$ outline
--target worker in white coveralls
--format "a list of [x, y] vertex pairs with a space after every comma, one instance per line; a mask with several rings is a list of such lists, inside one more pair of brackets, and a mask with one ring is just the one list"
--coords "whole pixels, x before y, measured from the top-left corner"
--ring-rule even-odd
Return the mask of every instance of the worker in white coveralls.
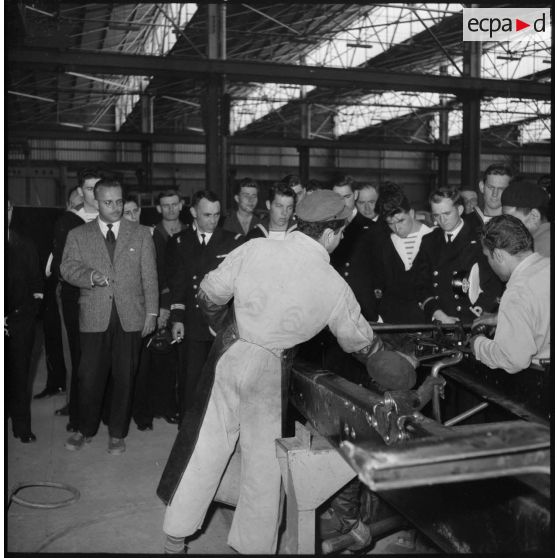
[[[241, 451], [241, 473], [239, 498], [227, 543], [242, 554], [271, 554], [276, 551], [281, 505], [281, 475], [276, 457], [275, 440], [281, 437], [282, 391], [285, 387], [288, 349], [309, 339], [328, 326], [344, 350], [363, 361], [384, 347], [363, 316], [354, 295], [342, 277], [330, 266], [329, 255], [339, 243], [349, 212], [340, 196], [332, 191], [322, 190], [304, 198], [297, 207], [298, 228], [284, 240], [254, 239], [229, 253], [217, 269], [207, 274], [201, 283], [197, 299], [217, 337], [204, 370], [196, 398], [197, 405], [185, 415], [157, 491], [167, 506], [163, 528], [166, 536], [165, 553], [185, 553], [185, 539], [200, 529], [238, 439]], [[412, 380], [405, 378], [403, 384], [414, 384], [415, 372], [411, 365]]]

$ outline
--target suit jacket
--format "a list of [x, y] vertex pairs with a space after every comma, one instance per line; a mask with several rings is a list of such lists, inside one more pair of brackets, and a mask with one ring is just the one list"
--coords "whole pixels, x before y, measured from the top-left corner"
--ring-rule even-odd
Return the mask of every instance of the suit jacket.
[[[494, 312], [503, 289], [503, 285], [491, 269], [486, 258], [483, 254], [481, 244], [474, 230], [466, 220], [464, 224], [452, 243], [446, 243], [444, 230], [437, 228], [423, 238], [420, 249], [412, 268], [417, 275], [417, 299], [423, 306], [427, 318], [431, 319], [433, 313], [439, 308], [450, 316], [456, 316], [465, 323], [471, 322], [476, 316], [469, 308], [477, 305], [485, 312]], [[480, 286], [483, 291], [473, 306], [466, 293], [455, 293], [450, 282], [463, 272], [468, 274], [474, 265], [478, 263], [479, 269]]]
[[195, 298], [201, 281], [208, 272], [218, 267], [228, 253], [241, 244], [244, 236], [217, 228], [204, 248], [200, 243], [196, 231], [190, 227], [171, 237], [168, 243], [166, 257], [166, 276], [170, 291], [171, 311], [170, 322], [180, 322], [185, 324], [185, 335], [191, 339], [202, 341], [211, 341], [213, 337], [209, 330], [207, 322]]
[[382, 264], [377, 256], [377, 250], [376, 246], [379, 239], [385, 233], [379, 224], [357, 213], [343, 232], [343, 237], [338, 246], [330, 256], [332, 265], [346, 281], [353, 291], [361, 308], [362, 313], [367, 320], [374, 321], [378, 319], [377, 299], [374, 294], [378, 281], [378, 266]]
[[43, 282], [38, 252], [33, 241], [11, 229], [5, 239], [6, 272], [5, 277], [5, 315], [14, 317], [18, 313], [27, 315], [35, 313], [35, 294], [43, 293]]
[[[149, 228], [123, 219], [121, 220], [112, 263], [97, 219], [71, 230], [68, 234], [60, 268], [62, 277], [71, 284], [80, 288], [79, 310], [80, 332], [102, 332], [108, 329], [113, 300], [124, 331], [130, 332], [142, 330], [147, 313], [158, 315], [158, 286], [156, 266], [155, 249]], [[109, 277], [109, 285], [103, 287], [91, 286], [91, 273], [96, 270]]]

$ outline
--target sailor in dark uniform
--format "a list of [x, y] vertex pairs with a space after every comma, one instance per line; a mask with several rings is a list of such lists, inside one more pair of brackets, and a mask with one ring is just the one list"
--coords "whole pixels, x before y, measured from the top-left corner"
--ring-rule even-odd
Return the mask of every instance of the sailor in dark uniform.
[[491, 312], [495, 310], [503, 288], [502, 284], [491, 269], [482, 251], [482, 247], [472, 227], [461, 218], [463, 207], [459, 191], [452, 188], [440, 188], [430, 195], [430, 201], [433, 218], [440, 226], [423, 238], [419, 252], [413, 265], [417, 278], [417, 297], [428, 319], [437, 320], [443, 323], [470, 322], [484, 312]]
[[377, 301], [374, 292], [376, 270], [379, 263], [374, 255], [377, 238], [380, 234], [385, 234], [385, 229], [373, 219], [365, 216], [357, 210], [356, 204], [359, 194], [358, 185], [350, 177], [346, 177], [333, 186], [333, 191], [343, 197], [345, 204], [352, 212], [348, 220], [348, 224], [343, 232], [343, 237], [335, 251], [331, 255], [331, 264], [347, 282], [353, 291], [361, 308], [363, 315], [368, 321], [378, 321]]
[[178, 396], [181, 418], [192, 403], [199, 377], [213, 341], [213, 336], [195, 298], [200, 284], [206, 273], [218, 267], [228, 253], [238, 246], [243, 240], [242, 235], [229, 232], [217, 227], [221, 209], [220, 202], [216, 194], [208, 190], [194, 193], [190, 210], [193, 217], [192, 225], [174, 236], [169, 240], [166, 257], [167, 275], [168, 286], [170, 290], [172, 334], [174, 339], [184, 339], [180, 350], [181, 359], [178, 383]]

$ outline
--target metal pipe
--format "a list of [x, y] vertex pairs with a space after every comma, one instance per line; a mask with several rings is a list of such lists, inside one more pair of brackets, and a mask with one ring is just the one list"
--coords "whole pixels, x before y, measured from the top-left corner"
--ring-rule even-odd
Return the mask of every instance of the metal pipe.
[[[432, 377], [438, 377], [439, 373], [442, 369], [459, 363], [463, 359], [463, 354], [458, 350], [454, 355], [454, 356], [440, 360], [433, 367], [431, 371]], [[437, 422], [441, 422], [440, 395], [440, 386], [436, 385], [433, 390], [432, 405], [434, 418]]]
[[470, 417], [484, 409], [489, 405], [486, 401], [476, 406], [444, 422], [444, 426], [452, 426]]
[[471, 329], [473, 323], [443, 324], [393, 324], [369, 322], [374, 332], [410, 332], [431, 331], [435, 331], [440, 329], [445, 330], [455, 330], [462, 329], [464, 330]]

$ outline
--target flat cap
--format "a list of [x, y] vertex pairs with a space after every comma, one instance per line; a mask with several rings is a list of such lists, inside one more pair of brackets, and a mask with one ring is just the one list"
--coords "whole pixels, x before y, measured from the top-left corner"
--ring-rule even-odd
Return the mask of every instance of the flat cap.
[[536, 208], [547, 207], [549, 203], [549, 198], [547, 193], [540, 187], [535, 184], [524, 182], [517, 182], [509, 185], [503, 192], [501, 198], [502, 206], [533, 209]]
[[296, 214], [299, 219], [308, 222], [324, 222], [349, 218], [352, 212], [346, 205], [342, 197], [331, 190], [318, 190], [310, 194], [308, 194], [296, 205]]

